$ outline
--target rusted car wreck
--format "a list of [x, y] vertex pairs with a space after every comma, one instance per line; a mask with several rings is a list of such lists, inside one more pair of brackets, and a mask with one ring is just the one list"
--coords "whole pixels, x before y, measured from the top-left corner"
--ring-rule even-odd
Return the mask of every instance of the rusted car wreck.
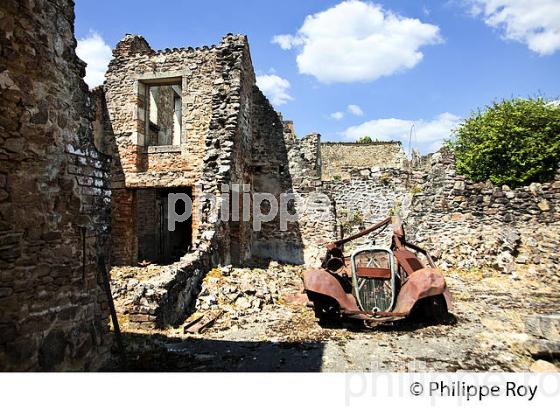
[[[452, 300], [442, 273], [437, 268], [428, 252], [418, 246], [407, 242], [402, 224], [399, 218], [388, 218], [356, 234], [327, 245], [327, 252], [320, 269], [307, 270], [304, 275], [304, 288], [317, 317], [321, 321], [345, 318], [363, 320], [369, 326], [403, 319], [416, 312], [430, 320], [441, 321], [448, 317], [448, 312], [452, 307]], [[368, 246], [359, 248], [350, 255], [344, 255], [344, 244], [370, 234], [377, 236], [389, 226], [393, 225], [393, 233], [390, 247]]]

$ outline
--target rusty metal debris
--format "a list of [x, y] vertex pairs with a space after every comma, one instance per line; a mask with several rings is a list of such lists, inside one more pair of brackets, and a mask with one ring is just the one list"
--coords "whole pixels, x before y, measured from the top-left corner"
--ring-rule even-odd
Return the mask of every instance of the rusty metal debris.
[[200, 315], [200, 316], [194, 319], [189, 322], [183, 327], [184, 333], [198, 333], [198, 331], [202, 325], [202, 320], [204, 317], [204, 315]]
[[203, 315], [193, 320], [184, 326], [184, 332], [187, 333], [199, 333], [199, 334], [203, 333], [215, 324], [216, 322], [225, 312], [224, 310], [218, 310], [220, 311], [214, 312], [210, 315]]
[[[444, 318], [452, 307], [452, 300], [442, 273], [436, 267], [428, 252], [406, 240], [403, 226], [399, 218], [388, 218], [354, 235], [334, 242], [327, 245], [327, 252], [320, 269], [312, 269], [304, 272], [304, 288], [320, 321], [347, 318], [362, 320], [371, 325], [399, 320], [409, 316], [414, 311], [419, 311], [431, 319], [440, 320]], [[379, 234], [391, 223], [394, 228], [390, 247], [370, 246], [360, 248], [349, 255], [344, 254], [344, 244], [373, 233]]]

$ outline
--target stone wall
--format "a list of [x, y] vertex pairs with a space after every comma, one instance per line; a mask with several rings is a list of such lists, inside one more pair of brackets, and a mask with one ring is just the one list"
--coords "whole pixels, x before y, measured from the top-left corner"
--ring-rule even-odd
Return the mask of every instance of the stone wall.
[[[205, 209], [205, 194], [217, 194], [224, 187], [251, 195], [255, 192], [270, 193], [278, 199], [281, 193], [297, 193], [312, 204], [308, 207], [297, 206], [304, 212], [284, 230], [279, 229], [278, 217], [264, 224], [260, 232], [253, 232], [252, 220], [215, 221], [215, 225], [199, 220], [200, 214], [193, 215], [194, 243], [195, 247], [215, 232], [218, 236], [222, 261], [240, 263], [254, 256], [298, 263], [305, 261], [305, 249], [334, 238], [334, 209], [331, 202], [320, 190], [320, 161], [319, 134], [313, 134], [300, 141], [295, 136], [292, 125], [284, 127], [282, 119], [255, 84], [255, 77], [246, 36], [227, 35], [220, 44], [209, 47], [153, 51], [141, 36], [127, 34], [116, 47], [106, 76], [105, 95], [99, 96], [98, 105], [102, 107], [104, 99], [107, 109], [106, 120], [98, 119], [108, 139], [101, 145], [112, 148], [113, 156], [113, 258], [115, 264], [135, 264], [138, 252], [137, 234], [139, 221], [127, 222], [138, 205], [136, 189], [170, 187], [193, 187], [194, 209]], [[152, 84], [163, 84], [172, 81], [182, 84], [182, 133], [180, 147], [155, 147], [146, 145], [146, 87]], [[314, 221], [318, 214], [327, 216], [324, 222]], [[323, 197], [323, 209], [319, 206]]]
[[284, 135], [285, 143], [288, 148], [288, 164], [293, 183], [293, 192], [297, 194], [298, 200], [295, 209], [297, 213], [297, 224], [301, 233], [303, 249], [303, 260], [298, 262], [311, 266], [318, 265], [325, 252], [325, 245], [336, 239], [336, 216], [333, 198], [324, 190], [321, 180], [321, 165], [320, 134], [310, 134], [300, 140], [295, 134], [292, 123], [288, 121], [284, 126]]
[[[138, 206], [138, 194], [130, 188], [167, 187], [192, 187], [194, 207], [193, 222], [193, 250], [176, 263], [137, 283], [138, 288], [151, 289], [147, 294], [128, 302], [126, 310], [133, 321], [154, 323], [160, 327], [175, 323], [186, 316], [203, 274], [217, 264], [239, 263], [248, 259], [251, 252], [251, 236], [250, 221], [220, 220], [222, 202], [208, 200], [207, 193], [219, 197], [223, 188], [233, 189], [252, 185], [252, 159], [249, 154], [253, 136], [252, 108], [255, 79], [246, 37], [227, 34], [219, 45], [197, 49], [180, 49], [153, 52], [142, 37], [127, 35], [117, 47], [108, 75], [106, 99], [113, 131], [115, 144], [119, 154], [115, 160], [114, 201], [114, 241], [129, 238], [135, 239], [139, 221], [131, 210]], [[124, 78], [126, 71], [135, 72], [139, 82], [162, 78], [180, 72], [183, 86], [183, 137], [179, 149], [141, 146], [138, 134], [142, 127], [129, 131], [136, 126], [133, 116], [123, 115], [138, 108], [138, 99], [128, 103], [129, 110], [119, 107], [123, 92], [133, 96], [137, 83], [130, 82], [123, 91], [115, 78]], [[126, 257], [116, 262], [134, 264], [138, 243], [124, 252]], [[149, 67], [158, 67], [155, 71], [147, 71], [141, 61], [150, 61]], [[149, 162], [148, 167], [141, 168], [134, 161]], [[135, 222], [124, 225], [129, 215], [133, 215]], [[116, 249], [112, 256], [118, 258], [123, 249]]]
[[[335, 201], [339, 238], [343, 228], [345, 237], [390, 215], [402, 216], [409, 240], [428, 249], [437, 259], [442, 268], [456, 267], [465, 269], [487, 267], [495, 268], [505, 273], [511, 273], [521, 269], [527, 269], [551, 277], [558, 277], [556, 265], [560, 262], [560, 172], [553, 182], [511, 189], [506, 186], [495, 186], [490, 183], [474, 183], [455, 173], [454, 157], [444, 150], [405, 164], [402, 169], [380, 168], [355, 169], [350, 172], [350, 179], [346, 181], [323, 181], [324, 189]], [[359, 246], [373, 243], [370, 235], [354, 242], [346, 248], [347, 253]], [[388, 229], [375, 239], [378, 245], [389, 246], [391, 231]]]
[[[274, 109], [259, 89], [255, 87], [253, 94], [253, 127], [254, 131], [251, 155], [253, 159], [253, 191], [259, 193], [271, 193], [279, 205], [281, 194], [293, 191], [292, 173], [288, 165], [288, 152], [289, 146], [285, 144], [282, 119]], [[280, 230], [280, 218], [278, 216], [269, 222], [263, 223], [261, 229], [252, 233], [252, 249], [254, 257], [270, 258], [286, 262], [299, 263], [303, 262], [303, 246], [300, 228], [296, 222], [290, 222], [286, 230]], [[271, 210], [263, 206], [262, 213], [267, 213]]]
[[[117, 46], [107, 76], [105, 99], [108, 110], [106, 123], [101, 127], [113, 144], [105, 142], [103, 146], [114, 146], [113, 178], [113, 256], [116, 264], [135, 264], [139, 249], [143, 254], [147, 245], [138, 242], [137, 237], [146, 233], [140, 225], [143, 218], [155, 218], [147, 212], [137, 212], [146, 197], [139, 194], [147, 188], [166, 188], [193, 187], [195, 213], [193, 222], [196, 226], [192, 250], [179, 261], [145, 277], [115, 278], [117, 304], [134, 321], [162, 326], [177, 323], [188, 314], [200, 279], [205, 272], [217, 264], [243, 264], [252, 258], [264, 258], [296, 263], [316, 263], [323, 252], [323, 245], [334, 239], [334, 208], [329, 197], [320, 191], [319, 134], [312, 134], [301, 140], [297, 139], [289, 123], [285, 123], [255, 84], [255, 77], [246, 36], [227, 35], [219, 45], [197, 49], [181, 49], [153, 51], [141, 36], [127, 35]], [[144, 101], [142, 82], [164, 81], [171, 76], [180, 79], [183, 86], [183, 134], [180, 147], [151, 147], [143, 144], [142, 125]], [[254, 193], [266, 193], [278, 199], [282, 193], [296, 193], [311, 205], [292, 204], [291, 208], [302, 212], [282, 230], [278, 217], [263, 224], [260, 230], [253, 230]], [[231, 200], [226, 198], [215, 203], [207, 199], [207, 194], [219, 195], [229, 189], [230, 196], [240, 196], [240, 210], [247, 209], [249, 218], [232, 218]], [[133, 298], [128, 297], [125, 291], [133, 285], [136, 289]], [[230, 218], [222, 219], [222, 207]]]
[[511, 189], [506, 186], [496, 186], [490, 183], [474, 183], [455, 173], [453, 156], [449, 152], [441, 151], [432, 155], [430, 163], [422, 179], [420, 187], [415, 194], [408, 220], [409, 233], [414, 240], [432, 249], [443, 267], [454, 266], [466, 268], [491, 266], [509, 274], [524, 266], [545, 275], [558, 278], [558, 264], [560, 260], [560, 171], [554, 182], [540, 184], [534, 183], [528, 186]]
[[[247, 42], [244, 36], [227, 35], [220, 44], [209, 47], [170, 49], [155, 51], [151, 49], [145, 39], [136, 35], [126, 35], [116, 47], [106, 77], [104, 101], [106, 101], [107, 113], [103, 128], [105, 132], [105, 146], [113, 146], [114, 155], [112, 188], [114, 192], [113, 242], [113, 259], [115, 264], [132, 264], [136, 262], [138, 246], [130, 243], [130, 238], [135, 242], [137, 225], [126, 220], [135, 213], [133, 207], [137, 206], [134, 189], [149, 188], [190, 187], [193, 193], [193, 205], [195, 209], [204, 207], [199, 201], [205, 193], [215, 193], [216, 181], [222, 180], [226, 183], [248, 183], [246, 153], [251, 142], [250, 111], [254, 78]], [[181, 83], [182, 101], [181, 137], [179, 146], [150, 146], [146, 134], [146, 107], [148, 99], [147, 90], [151, 84]], [[231, 254], [230, 246], [242, 248], [233, 250], [236, 260], [249, 254], [250, 234], [242, 222], [224, 228], [233, 230], [238, 239], [231, 242], [227, 235], [223, 236], [226, 260]], [[199, 242], [204, 229], [196, 211], [193, 215], [193, 238]], [[218, 128], [224, 128], [230, 140], [221, 140], [215, 136]], [[220, 174], [226, 178], [211, 178]]]
[[193, 252], [188, 254], [179, 262], [165, 266], [156, 266], [157, 270], [151, 270], [148, 276], [129, 274], [113, 275], [111, 284], [116, 307], [120, 314], [126, 315], [130, 321], [143, 326], [154, 327], [162, 327], [181, 324], [189, 314], [193, 311], [200, 288], [201, 282], [205, 274], [216, 264], [215, 255], [217, 244], [205, 243]]
[[[128, 197], [135, 195], [133, 188], [185, 187], [195, 187], [202, 178], [206, 148], [206, 142], [213, 110], [213, 102], [218, 86], [223, 82], [218, 65], [224, 47], [228, 47], [226, 40], [219, 46], [153, 51], [143, 37], [135, 35], [126, 35], [116, 46], [106, 77], [104, 88], [107, 111], [107, 118], [104, 128], [111, 131], [105, 135], [106, 145], [113, 146], [113, 175], [112, 186], [114, 193], [114, 237], [113, 258], [115, 264], [131, 264], [135, 262], [137, 246], [131, 246], [129, 240], [137, 236], [129, 230], [136, 226], [127, 222], [118, 214], [133, 215], [135, 202]], [[182, 117], [180, 146], [151, 146], [147, 133], [145, 109], [149, 103], [148, 87], [153, 84], [180, 83], [182, 95]], [[199, 231], [199, 221], [193, 218], [193, 236], [197, 238]], [[194, 188], [193, 193], [195, 205], [200, 192]], [[121, 190], [130, 191], [126, 193], [117, 192]]]
[[327, 142], [321, 143], [321, 153], [322, 175], [322, 180], [346, 180], [350, 178], [350, 171], [376, 167], [381, 168], [402, 168], [406, 161], [406, 157], [401, 144], [399, 141], [381, 141], [369, 143]]
[[0, 3], [0, 208], [0, 370], [93, 370], [103, 366], [109, 356], [111, 341], [107, 320], [109, 313], [102, 281], [101, 269], [105, 269], [109, 260], [110, 196], [109, 185], [109, 159], [97, 151], [93, 144], [93, 107], [87, 87], [83, 80], [85, 64], [76, 57], [75, 50], [73, 2], [68, 0], [42, 0], [31, 2], [5, 0]]
[[[416, 184], [410, 172], [403, 169], [388, 168], [384, 169], [377, 168], [354, 169], [350, 173], [350, 180], [343, 181], [333, 180], [324, 182], [324, 189], [333, 199], [336, 205], [337, 238], [349, 236], [386, 218], [393, 215], [399, 215], [405, 218], [409, 215], [413, 194], [413, 188]], [[361, 246], [372, 243], [375, 233], [346, 244], [345, 252], [350, 252]], [[389, 246], [392, 233], [392, 229], [387, 229], [375, 238], [377, 245]]]
[[[323, 245], [334, 239], [334, 210], [331, 199], [321, 190], [319, 152], [320, 134], [311, 134], [300, 140], [295, 135], [291, 121], [284, 121], [256, 86], [254, 92], [253, 115], [254, 132], [252, 149], [253, 165], [253, 187], [255, 192], [273, 194], [281, 209], [283, 202], [280, 195], [293, 194], [294, 198], [283, 207], [295, 217], [286, 217], [286, 226], [281, 227], [280, 215], [263, 224], [260, 231], [253, 232], [252, 256], [299, 264], [303, 263], [316, 264], [323, 252]], [[268, 213], [268, 208], [262, 213]]]

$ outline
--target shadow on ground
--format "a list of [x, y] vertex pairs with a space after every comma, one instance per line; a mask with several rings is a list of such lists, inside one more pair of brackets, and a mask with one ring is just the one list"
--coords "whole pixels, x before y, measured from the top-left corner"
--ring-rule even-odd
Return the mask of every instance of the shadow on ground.
[[[122, 334], [126, 355], [115, 355], [117, 359], [105, 370], [114, 371], [140, 371], [223, 372], [321, 372], [324, 361], [325, 342], [317, 341], [287, 342], [259, 341], [239, 341], [205, 338], [176, 338], [158, 334], [126, 332]], [[400, 333], [430, 327], [428, 323], [411, 322], [407, 320], [372, 328], [368, 328], [355, 322], [341, 322], [333, 323], [331, 328], [346, 328], [355, 334], [377, 332], [393, 332]], [[452, 317], [452, 322], [456, 322], [456, 318]]]
[[123, 340], [125, 347], [125, 359], [121, 359], [115, 362], [106, 370], [113, 371], [133, 371], [230, 372], [312, 372], [321, 371], [324, 344], [320, 342], [301, 342], [295, 343], [277, 342], [252, 342], [197, 338], [189, 339], [182, 339], [150, 334], [136, 333], [123, 333]]
[[367, 325], [360, 321], [354, 320], [335, 320], [321, 321], [320, 324], [323, 329], [346, 329], [356, 334], [360, 333], [377, 332], [410, 332], [439, 325], [447, 325], [452, 326], [458, 324], [458, 317], [448, 312], [444, 318], [439, 318], [436, 320], [431, 320], [425, 317], [408, 317], [401, 320], [379, 324], [372, 327]]

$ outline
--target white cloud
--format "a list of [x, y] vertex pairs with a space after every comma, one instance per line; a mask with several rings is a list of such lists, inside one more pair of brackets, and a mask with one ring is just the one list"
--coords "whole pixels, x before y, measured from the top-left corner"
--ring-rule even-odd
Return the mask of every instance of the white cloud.
[[436, 25], [423, 23], [417, 19], [402, 17], [384, 9], [379, 5], [356, 0], [347, 0], [329, 9], [306, 17], [304, 23], [295, 35], [284, 34], [275, 36], [272, 41], [285, 50], [294, 48], [298, 50], [297, 62], [300, 73], [313, 75], [322, 83], [372, 81], [399, 71], [412, 68], [422, 60], [423, 56], [419, 49], [423, 46], [440, 42], [439, 29]]
[[256, 76], [256, 81], [259, 88], [271, 101], [273, 105], [282, 105], [293, 99], [288, 92], [290, 85], [289, 81], [277, 75], [273, 74], [267, 74], [263, 75]]
[[331, 118], [336, 120], [340, 120], [344, 117], [344, 113], [342, 112], [333, 112], [335, 113], [331, 113], [330, 116]]
[[107, 70], [108, 65], [112, 57], [111, 48], [97, 32], [92, 31], [88, 36], [78, 40], [77, 44], [76, 53], [80, 59], [87, 63], [86, 71], [86, 75], [84, 79], [90, 88], [103, 84], [104, 76]]
[[560, 0], [466, 0], [470, 5], [470, 10], [473, 15], [482, 17], [488, 26], [501, 29], [505, 38], [527, 44], [529, 49], [541, 55], [549, 55], [560, 49]]
[[305, 43], [304, 42], [303, 39], [290, 35], [275, 35], [272, 40], [272, 43], [276, 43], [277, 44], [284, 50], [288, 50], [295, 46], [301, 45]]
[[363, 114], [363, 110], [357, 105], [351, 104], [347, 106], [347, 108], [348, 112], [356, 116], [362, 116]]
[[407, 147], [410, 136], [411, 128], [414, 124], [414, 129], [412, 141], [414, 145], [418, 145], [423, 151], [430, 150], [435, 151], [440, 147], [444, 139], [450, 137], [452, 130], [460, 123], [460, 117], [450, 113], [443, 113], [430, 120], [408, 120], [392, 118], [387, 118], [371, 120], [358, 125], [347, 128], [342, 134], [347, 140], [355, 140], [365, 135], [382, 140], [400, 140]]

